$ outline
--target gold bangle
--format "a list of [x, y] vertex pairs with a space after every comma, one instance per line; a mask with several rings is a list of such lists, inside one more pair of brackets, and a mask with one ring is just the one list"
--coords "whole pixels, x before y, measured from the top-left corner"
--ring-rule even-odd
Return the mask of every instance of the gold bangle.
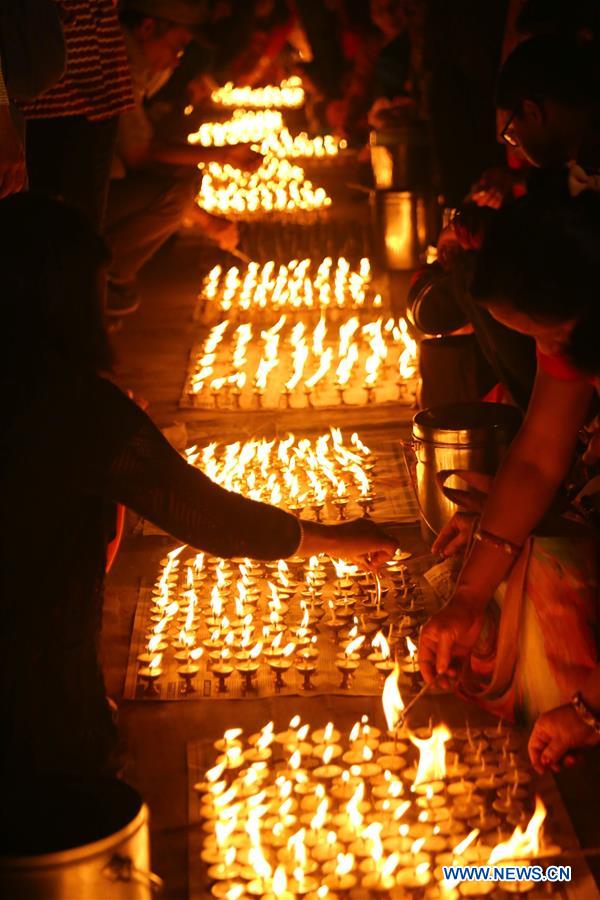
[[474, 534], [474, 540], [478, 541], [512, 557], [518, 557], [522, 551], [522, 547], [513, 543], [490, 532], [479, 528]]

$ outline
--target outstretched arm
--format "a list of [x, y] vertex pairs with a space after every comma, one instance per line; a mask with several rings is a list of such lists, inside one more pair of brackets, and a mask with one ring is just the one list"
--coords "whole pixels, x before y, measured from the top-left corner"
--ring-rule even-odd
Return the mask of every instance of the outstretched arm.
[[584, 421], [592, 395], [592, 386], [583, 381], [561, 381], [543, 371], [538, 371], [533, 394], [525, 420], [507, 455], [495, 480], [481, 517], [481, 530], [493, 539], [475, 542], [460, 576], [454, 595], [447, 605], [424, 626], [421, 634], [419, 655], [424, 678], [431, 682], [437, 675], [456, 674], [456, 664], [469, 653], [480, 633], [484, 610], [495, 590], [508, 574], [516, 558], [502, 549], [503, 544], [520, 547], [549, 508], [568, 470], [579, 431]]
[[220, 557], [247, 557], [261, 559], [285, 558], [296, 553], [307, 555], [325, 553], [358, 561], [367, 566], [377, 566], [394, 554], [397, 543], [371, 522], [362, 519], [333, 526], [326, 526], [307, 521], [301, 524], [294, 516], [273, 506], [248, 499], [220, 487], [201, 472], [188, 464], [168, 442], [144, 412], [109, 382], [98, 379], [96, 383], [95, 416], [89, 423], [89, 432], [81, 438], [88, 448], [108, 434], [107, 446], [99, 452], [79, 455], [84, 462], [84, 486], [87, 490], [101, 493], [131, 508], [183, 542]]

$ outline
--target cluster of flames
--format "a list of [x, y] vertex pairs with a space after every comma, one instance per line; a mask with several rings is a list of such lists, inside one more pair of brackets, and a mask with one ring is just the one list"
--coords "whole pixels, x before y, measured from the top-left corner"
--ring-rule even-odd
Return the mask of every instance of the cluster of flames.
[[214, 303], [223, 312], [236, 311], [240, 312], [298, 310], [318, 310], [378, 308], [382, 305], [381, 295], [370, 292], [371, 266], [368, 258], [361, 259], [357, 268], [353, 268], [346, 258], [340, 257], [335, 261], [330, 257], [325, 257], [318, 265], [309, 259], [291, 260], [286, 264], [276, 264], [272, 259], [261, 265], [252, 261], [243, 272], [237, 267], [231, 267], [226, 271], [219, 265], [214, 266], [204, 280], [200, 297]]
[[196, 200], [197, 204], [208, 212], [233, 217], [244, 217], [267, 213], [284, 213], [313, 212], [326, 209], [331, 205], [331, 199], [323, 188], [314, 186], [306, 177], [302, 167], [292, 164], [289, 160], [271, 155], [265, 157], [259, 169], [252, 173], [237, 168], [231, 165], [212, 162], [203, 166], [203, 178]]
[[236, 87], [233, 83], [229, 82], [213, 91], [210, 97], [213, 103], [226, 107], [242, 107], [254, 109], [300, 108], [304, 103], [305, 97], [301, 79], [296, 75], [283, 80], [279, 85], [270, 85], [254, 88], [247, 86]]
[[[543, 802], [537, 797], [533, 816], [509, 832], [504, 824], [495, 834], [477, 826], [486, 819], [486, 812], [460, 818], [461, 796], [475, 796], [472, 766], [464, 764], [462, 752], [447, 753], [447, 744], [454, 739], [446, 725], [438, 725], [425, 737], [397, 727], [403, 707], [396, 671], [386, 681], [383, 698], [388, 731], [381, 732], [363, 716], [345, 736], [331, 722], [316, 731], [295, 715], [285, 730], [277, 733], [271, 721], [256, 734], [245, 737], [241, 728], [230, 728], [215, 745], [218, 756], [202, 782], [196, 785], [205, 832], [201, 857], [208, 866], [208, 879], [219, 884], [218, 896], [233, 900], [247, 896], [325, 899], [357, 888], [384, 895], [400, 889], [428, 891], [427, 896], [458, 897], [457, 884], [443, 879], [442, 866], [489, 865], [532, 860], [542, 853], [542, 826], [547, 814]], [[502, 764], [510, 755], [511, 735], [498, 726], [494, 753]], [[509, 798], [513, 782], [510, 765], [505, 765], [499, 796]], [[469, 754], [471, 738], [462, 748]]]
[[[333, 663], [341, 674], [356, 673], [361, 647], [378, 673], [385, 676], [393, 667], [392, 652], [399, 653], [400, 629], [390, 625], [385, 636], [380, 626], [387, 622], [387, 613], [381, 613], [381, 594], [366, 594], [365, 577], [355, 566], [318, 557], [293, 563], [262, 564], [246, 559], [236, 564], [200, 553], [180, 564], [183, 545], [168, 553], [154, 586], [148, 631], [143, 652], [138, 657], [140, 679], [152, 693], [164, 672], [164, 665], [177, 665], [176, 673], [185, 683], [186, 693], [191, 693], [201, 665], [206, 666], [206, 676], [220, 679], [219, 690], [225, 690], [225, 681], [236, 671], [245, 682], [245, 690], [255, 690], [259, 670], [275, 674], [277, 688], [284, 687], [283, 677], [293, 666], [302, 677], [317, 672], [317, 661], [323, 652], [322, 637], [324, 632], [333, 631], [331, 638], [340, 651]], [[339, 629], [337, 615], [346, 615]], [[368, 602], [370, 606], [361, 608], [360, 602]]]
[[[235, 327], [228, 319], [212, 328], [199, 351], [188, 382], [188, 391], [193, 399], [206, 390], [213, 405], [247, 408], [253, 405], [277, 407], [283, 395], [289, 407], [299, 397], [301, 406], [321, 405], [326, 406], [347, 402], [373, 402], [397, 399], [398, 387], [402, 396], [406, 396], [407, 383], [415, 378], [417, 347], [409, 333], [404, 319], [382, 318], [361, 323], [357, 315], [332, 329], [323, 316], [313, 328], [300, 321], [292, 325], [284, 314], [271, 328], [260, 330], [248, 322]], [[386, 395], [379, 398], [376, 391], [383, 388]], [[270, 388], [270, 395], [262, 400]]]
[[196, 446], [185, 451], [188, 462], [199, 467], [214, 481], [227, 489], [254, 499], [287, 509], [295, 513], [313, 514], [318, 519], [335, 517], [334, 511], [359, 515], [368, 511], [375, 502], [374, 474], [376, 458], [355, 432], [347, 443], [340, 428], [332, 428], [315, 439], [303, 438], [297, 440], [293, 433], [282, 439], [258, 439], [224, 445], [213, 443], [200, 450]]
[[222, 122], [204, 122], [196, 132], [188, 136], [188, 142], [206, 147], [217, 147], [234, 146], [242, 143], [252, 144], [254, 149], [263, 154], [280, 158], [331, 159], [348, 146], [345, 140], [332, 135], [318, 135], [312, 139], [305, 131], [293, 136], [284, 122], [281, 112], [273, 110], [256, 110], [236, 109], [229, 120]]

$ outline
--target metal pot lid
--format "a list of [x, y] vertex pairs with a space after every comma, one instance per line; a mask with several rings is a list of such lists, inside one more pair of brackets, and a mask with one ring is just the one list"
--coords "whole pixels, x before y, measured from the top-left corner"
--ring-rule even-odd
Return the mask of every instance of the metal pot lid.
[[522, 416], [518, 408], [498, 403], [474, 402], [470, 403], [447, 404], [422, 410], [413, 417], [413, 437], [417, 440], [434, 443], [454, 445], [463, 445], [484, 444], [489, 442], [490, 434], [496, 433], [511, 436], [515, 434], [521, 424]]

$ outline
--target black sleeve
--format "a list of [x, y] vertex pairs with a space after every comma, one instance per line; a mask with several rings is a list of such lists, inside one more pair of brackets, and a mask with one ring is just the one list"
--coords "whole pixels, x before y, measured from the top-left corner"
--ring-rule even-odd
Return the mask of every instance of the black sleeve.
[[94, 403], [95, 416], [86, 441], [93, 448], [84, 467], [84, 488], [102, 494], [129, 507], [181, 541], [217, 556], [274, 559], [290, 556], [297, 550], [301, 536], [301, 529], [295, 517], [270, 505], [250, 500], [221, 488], [201, 472], [188, 464], [168, 442], [146, 414], [113, 385], [99, 378]]

